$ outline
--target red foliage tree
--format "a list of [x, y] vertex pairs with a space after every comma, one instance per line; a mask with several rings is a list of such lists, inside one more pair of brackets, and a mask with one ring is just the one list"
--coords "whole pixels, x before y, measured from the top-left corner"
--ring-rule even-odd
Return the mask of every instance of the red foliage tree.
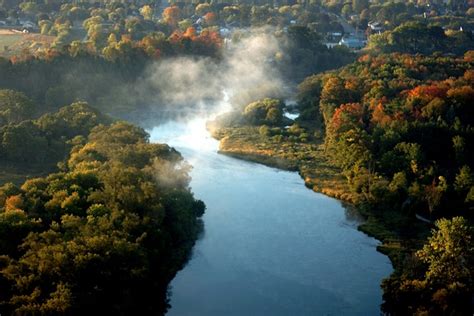
[[359, 103], [348, 103], [342, 105], [336, 109], [333, 115], [331, 123], [331, 127], [335, 133], [343, 128], [345, 129], [349, 129], [355, 126], [360, 126], [363, 124], [363, 120], [365, 112], [363, 106]]

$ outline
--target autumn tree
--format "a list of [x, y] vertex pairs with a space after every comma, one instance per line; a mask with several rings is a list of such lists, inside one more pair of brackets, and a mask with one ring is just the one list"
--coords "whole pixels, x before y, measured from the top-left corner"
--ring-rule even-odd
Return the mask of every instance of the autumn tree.
[[466, 315], [472, 312], [471, 297], [473, 286], [473, 275], [472, 267], [474, 263], [473, 230], [469, 222], [464, 217], [455, 217], [450, 220], [444, 219], [436, 221], [436, 228], [432, 230], [432, 235], [422, 249], [416, 252], [415, 260], [419, 260], [427, 265], [424, 272], [415, 279], [404, 276], [400, 278], [391, 278], [384, 281], [382, 286], [384, 290], [384, 300], [383, 309], [395, 315], [420, 314], [438, 315], [439, 314]]
[[[73, 147], [63, 171], [41, 178], [28, 180], [20, 188], [10, 185], [0, 187], [0, 288], [0, 312], [56, 314], [98, 312], [154, 313], [163, 314], [166, 310], [166, 296], [168, 284], [187, 259], [191, 248], [199, 232], [199, 217], [204, 214], [205, 204], [194, 198], [189, 188], [189, 167], [178, 152], [165, 144], [149, 144], [147, 132], [126, 122], [117, 122], [110, 125], [96, 125], [87, 137], [77, 136], [71, 142]], [[79, 104], [60, 114], [65, 123], [74, 129], [94, 122], [93, 116], [84, 104]]]
[[140, 8], [140, 12], [143, 17], [147, 20], [151, 20], [153, 17], [153, 10], [151, 6], [149, 5], [144, 5], [144, 6]]
[[181, 12], [178, 6], [171, 6], [166, 8], [165, 8], [162, 14], [162, 15], [164, 22], [174, 27], [176, 27], [179, 20], [180, 20]]
[[364, 9], [368, 9], [369, 7], [369, 1], [367, 0], [352, 0], [352, 8], [354, 11], [355, 12], [359, 13], [363, 11]]
[[197, 5], [195, 9], [195, 13], [200, 16], [203, 16], [211, 11], [211, 5], [208, 3], [201, 3]]

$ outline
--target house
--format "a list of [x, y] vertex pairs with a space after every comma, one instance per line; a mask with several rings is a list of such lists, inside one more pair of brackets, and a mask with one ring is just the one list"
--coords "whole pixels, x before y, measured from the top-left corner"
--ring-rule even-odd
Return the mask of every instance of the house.
[[327, 32], [326, 35], [326, 40], [332, 43], [336, 43], [339, 42], [343, 35], [342, 32]]
[[223, 27], [223, 28], [220, 29], [219, 32], [220, 30], [220, 34], [222, 37], [226, 37], [230, 36], [231, 32], [228, 28]]
[[371, 31], [378, 33], [381, 33], [383, 30], [383, 28], [380, 22], [373, 21], [368, 23], [368, 27], [372, 30]]
[[205, 21], [204, 18], [201, 17], [197, 19], [195, 23], [196, 25], [200, 25], [204, 24]]
[[193, 27], [194, 27], [197, 34], [201, 34], [202, 30], [203, 30], [202, 26], [198, 24], [194, 24]]
[[357, 14], [353, 14], [349, 16], [349, 19], [352, 21], [357, 21], [355, 22], [359, 21], [359, 15]]
[[332, 48], [339, 45], [340, 44], [336, 43], [326, 42], [327, 43], [323, 43], [325, 44], [327, 48]]
[[351, 49], [357, 50], [362, 48], [365, 47], [366, 43], [366, 41], [356, 37], [351, 37], [353, 36], [349, 37], [344, 37], [339, 41], [339, 45], [343, 45]]

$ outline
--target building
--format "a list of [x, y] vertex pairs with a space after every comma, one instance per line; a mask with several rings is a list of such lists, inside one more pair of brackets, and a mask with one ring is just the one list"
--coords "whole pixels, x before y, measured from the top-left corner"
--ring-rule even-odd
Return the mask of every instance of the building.
[[356, 37], [350, 36], [352, 37], [344, 37], [339, 41], [339, 45], [343, 45], [351, 49], [357, 50], [362, 48], [365, 47], [367, 41]]
[[372, 32], [377, 33], [381, 33], [383, 30], [383, 28], [380, 22], [373, 21], [368, 23], [368, 27], [370, 28]]

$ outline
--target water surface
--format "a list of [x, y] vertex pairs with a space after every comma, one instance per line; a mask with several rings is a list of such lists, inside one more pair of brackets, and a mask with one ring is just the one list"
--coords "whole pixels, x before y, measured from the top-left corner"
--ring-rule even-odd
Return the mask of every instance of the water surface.
[[204, 127], [205, 119], [196, 119], [188, 123], [170, 122], [154, 128], [150, 133], [153, 141], [165, 142], [175, 147], [193, 166], [191, 186], [195, 196], [206, 203], [207, 209], [203, 218], [205, 226], [203, 236], [196, 244], [192, 258], [184, 269], [180, 271], [172, 282], [171, 308], [167, 315], [173, 316], [198, 315], [379, 315], [382, 293], [379, 282], [391, 273], [392, 268], [388, 258], [376, 251], [377, 241], [356, 230], [358, 219], [337, 200], [313, 192], [305, 187], [303, 181], [297, 173], [283, 171], [217, 154], [218, 142], [210, 138]]

